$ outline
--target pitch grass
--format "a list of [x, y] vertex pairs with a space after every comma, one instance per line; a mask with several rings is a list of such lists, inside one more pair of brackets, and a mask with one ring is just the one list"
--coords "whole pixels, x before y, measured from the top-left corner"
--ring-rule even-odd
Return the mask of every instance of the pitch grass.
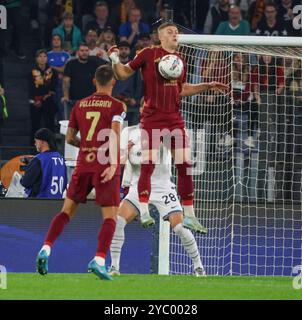
[[219, 300], [234, 299], [238, 300], [255, 299], [259, 300], [268, 299], [279, 299], [283, 300], [292, 299], [302, 299], [302, 290], [296, 290], [292, 288], [292, 277], [221, 277], [217, 276], [213, 277], [209, 276], [205, 278], [197, 278], [193, 276], [169, 276], [147, 275], [123, 275], [115, 277], [113, 281], [102, 281], [91, 274], [49, 274], [46, 276], [30, 273], [25, 274], [17, 273], [9, 273], [7, 280], [7, 290], [0, 290], [0, 300], [17, 300], [21, 299], [30, 300], [71, 300], [75, 299], [84, 300], [88, 299], [93, 300], [97, 299], [106, 300], [182, 300], [188, 299], [193, 300], [214, 299]]

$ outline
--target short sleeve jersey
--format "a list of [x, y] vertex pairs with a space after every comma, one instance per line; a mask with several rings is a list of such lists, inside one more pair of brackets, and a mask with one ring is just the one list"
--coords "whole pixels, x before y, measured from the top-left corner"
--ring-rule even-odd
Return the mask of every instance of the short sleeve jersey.
[[180, 93], [182, 89], [182, 85], [186, 80], [186, 66], [185, 62], [177, 52], [174, 54], [181, 58], [184, 64], [184, 69], [181, 76], [175, 80], [167, 80], [161, 76], [158, 70], [158, 64], [162, 57], [171, 53], [166, 51], [160, 46], [152, 46], [144, 49], [138, 53], [132, 61], [128, 64], [133, 71], [141, 68], [141, 70], [144, 82], [144, 113], [152, 113], [156, 112], [167, 113], [172, 113], [179, 112], [181, 101]]
[[[80, 131], [81, 138], [80, 149], [77, 161], [77, 170], [81, 172], [101, 172], [110, 165], [109, 160], [109, 136], [112, 122], [116, 121], [122, 123], [126, 115], [125, 113], [126, 108], [124, 103], [108, 95], [96, 93], [88, 97], [77, 102], [72, 111], [69, 122], [69, 127]], [[119, 167], [115, 174], [120, 174], [120, 170]]]

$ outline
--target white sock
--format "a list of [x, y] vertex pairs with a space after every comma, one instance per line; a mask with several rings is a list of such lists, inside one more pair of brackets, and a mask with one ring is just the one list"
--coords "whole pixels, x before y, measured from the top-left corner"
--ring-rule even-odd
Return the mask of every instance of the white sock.
[[94, 261], [95, 259], [96, 263], [100, 265], [101, 266], [105, 266], [105, 259], [99, 256], [95, 256]]
[[125, 237], [124, 229], [127, 223], [125, 219], [123, 217], [119, 216], [118, 215], [117, 220], [116, 227], [111, 244], [110, 249], [111, 261], [111, 265], [115, 267], [118, 270], [120, 270], [120, 260], [122, 247], [124, 243]]
[[189, 217], [195, 217], [195, 213], [194, 210], [193, 205], [184, 205], [182, 206], [184, 211], [184, 216]]
[[49, 257], [51, 253], [51, 247], [48, 245], [43, 245], [40, 251], [45, 250], [46, 253]]
[[150, 215], [149, 211], [149, 207], [148, 203], [142, 202], [140, 202], [140, 213], [141, 217], [143, 215]]
[[189, 256], [192, 260], [194, 265], [194, 270], [199, 267], [203, 268], [202, 262], [201, 261], [199, 252], [196, 241], [191, 231], [183, 227], [182, 224], [177, 224], [173, 229], [173, 230], [180, 238], [185, 250]]

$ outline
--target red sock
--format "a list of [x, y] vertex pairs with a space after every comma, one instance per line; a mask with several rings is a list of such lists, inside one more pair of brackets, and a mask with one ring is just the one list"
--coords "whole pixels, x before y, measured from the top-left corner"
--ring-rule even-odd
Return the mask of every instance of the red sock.
[[98, 244], [96, 256], [99, 256], [105, 259], [108, 251], [110, 247], [115, 230], [116, 225], [116, 221], [114, 219], [108, 218], [106, 219], [105, 219], [99, 233], [98, 240]]
[[52, 246], [53, 244], [60, 235], [62, 232], [65, 226], [69, 221], [70, 219], [68, 215], [64, 212], [60, 212], [54, 217], [52, 221], [45, 239], [44, 244], [47, 245]]
[[150, 195], [151, 191], [151, 176], [153, 172], [155, 165], [151, 162], [147, 163], [145, 163], [141, 164], [141, 171], [138, 183], [138, 187], [139, 201], [142, 202], [146, 202], [146, 204], [149, 200]]
[[188, 205], [193, 205], [194, 193], [193, 177], [191, 171], [193, 166], [189, 163], [185, 162], [186, 163], [178, 164], [176, 165], [178, 173], [178, 191], [182, 201], [183, 201], [183, 204]]

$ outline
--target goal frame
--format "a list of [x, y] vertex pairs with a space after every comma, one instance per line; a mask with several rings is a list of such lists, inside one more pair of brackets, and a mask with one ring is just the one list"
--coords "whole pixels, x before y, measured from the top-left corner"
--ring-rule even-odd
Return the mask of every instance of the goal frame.
[[[250, 46], [273, 47], [291, 47], [302, 48], [302, 37], [280, 37], [258, 36], [242, 36], [220, 35], [209, 35], [187, 34], [179, 34], [179, 45], [202, 45], [229, 46], [235, 45], [236, 46]], [[170, 236], [170, 225], [160, 219], [159, 228], [159, 237], [158, 246], [159, 250], [158, 261], [158, 273], [162, 275], [169, 275]], [[232, 275], [232, 266], [231, 268], [230, 275]], [[301, 57], [294, 57], [302, 59], [302, 53]]]

